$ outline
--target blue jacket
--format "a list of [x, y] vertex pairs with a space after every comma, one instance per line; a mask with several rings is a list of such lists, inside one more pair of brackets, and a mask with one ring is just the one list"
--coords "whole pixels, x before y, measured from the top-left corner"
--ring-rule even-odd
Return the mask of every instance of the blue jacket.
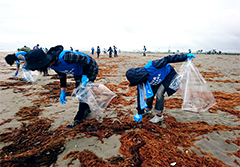
[[148, 62], [144, 67], [131, 68], [126, 72], [126, 76], [130, 83], [130, 86], [135, 86], [140, 83], [144, 82], [149, 81], [149, 82], [151, 86], [156, 85], [163, 84], [164, 87], [169, 96], [170, 96], [177, 91], [169, 88], [169, 86], [172, 80], [177, 73], [176, 72], [172, 66], [167, 63], [169, 63], [184, 62], [187, 58], [187, 54], [183, 54], [185, 55], [171, 55], [164, 57], [164, 58]]
[[63, 57], [65, 54], [65, 53], [69, 52], [71, 53], [83, 55], [87, 57], [88, 59], [88, 64], [90, 61], [90, 59], [88, 55], [84, 53], [80, 52], [76, 52], [70, 51], [64, 50], [66, 51], [62, 51], [59, 55], [59, 61], [60, 61], [58, 65], [56, 66], [51, 66], [49, 67], [59, 72], [67, 74], [71, 74], [77, 76], [82, 75], [83, 73], [83, 67], [80, 63], [76, 63], [68, 64], [68, 63], [64, 61]]
[[[169, 88], [169, 86], [172, 80], [177, 73], [176, 72], [172, 66], [167, 63], [173, 63], [182, 62], [186, 60], [187, 60], [187, 54], [183, 54], [185, 55], [170, 55], [158, 60], [152, 61], [152, 66], [156, 68], [158, 73], [159, 74], [161, 75], [160, 80], [162, 81], [157, 84], [162, 83], [168, 95], [169, 96], [170, 96], [177, 91], [174, 90]], [[151, 73], [149, 73], [148, 79], [149, 83], [150, 81], [150, 85], [154, 85], [155, 84], [151, 84], [151, 81], [154, 82], [151, 80]], [[149, 70], [148, 68], [147, 71]], [[162, 80], [161, 78], [162, 76]]]

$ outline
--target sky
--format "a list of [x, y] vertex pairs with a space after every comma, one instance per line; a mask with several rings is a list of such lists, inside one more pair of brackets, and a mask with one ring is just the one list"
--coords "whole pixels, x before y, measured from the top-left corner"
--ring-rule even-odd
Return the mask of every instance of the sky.
[[223, 52], [236, 52], [240, 53], [240, 0], [139, 0], [43, 0], [39, 1], [25, 0], [0, 0], [0, 50], [15, 50], [25, 45], [31, 48], [38, 43], [41, 47], [45, 47], [49, 48], [58, 45], [63, 45], [66, 50], [71, 48], [82, 50], [89, 50], [93, 47], [100, 46], [101, 49], [115, 46], [123, 51], [131, 51], [142, 50], [144, 44], [148, 51], [168, 52], [168, 48], [173, 51], [187, 52], [189, 48], [194, 52], [201, 49], [205, 51], [213, 49], [220, 50]]

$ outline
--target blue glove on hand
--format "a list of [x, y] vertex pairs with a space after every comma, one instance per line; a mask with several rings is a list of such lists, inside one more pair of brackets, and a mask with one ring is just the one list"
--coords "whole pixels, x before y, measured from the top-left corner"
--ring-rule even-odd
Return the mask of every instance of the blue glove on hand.
[[82, 85], [85, 86], [86, 86], [87, 82], [88, 84], [89, 78], [86, 76], [88, 75], [82, 75]]
[[24, 64], [22, 67], [22, 69], [25, 69], [26, 65]]
[[60, 99], [61, 104], [65, 104], [65, 102], [67, 102], [65, 90], [61, 90]]
[[14, 75], [17, 76], [18, 75], [18, 71], [16, 71]]
[[197, 58], [191, 53], [190, 52], [187, 56], [188, 60], [191, 60], [193, 58]]
[[134, 117], [134, 119], [135, 121], [140, 123], [142, 119], [142, 114], [136, 114]]

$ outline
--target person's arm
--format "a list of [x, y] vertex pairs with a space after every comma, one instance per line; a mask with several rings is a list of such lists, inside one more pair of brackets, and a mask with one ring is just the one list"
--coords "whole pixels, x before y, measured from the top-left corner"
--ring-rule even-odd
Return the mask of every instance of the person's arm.
[[20, 64], [19, 60], [16, 60], [17, 68], [16, 66], [16, 71], [19, 71], [20, 65]]
[[60, 95], [60, 99], [59, 99], [61, 104], [65, 104], [67, 102], [65, 89], [66, 87], [66, 74], [65, 73], [61, 73], [56, 71], [58, 73], [60, 80], [60, 88], [61, 86], [60, 91], [61, 89]]
[[67, 84], [66, 83], [66, 74], [64, 73], [59, 72], [55, 71], [58, 75], [60, 80], [60, 84], [61, 90], [65, 90]]
[[169, 63], [173, 63], [182, 62], [186, 60], [187, 58], [187, 54], [182, 54], [184, 55], [171, 55], [164, 57], [164, 58], [153, 61], [152, 62], [152, 63], [155, 67], [159, 69], [160, 68], [164, 67], [165, 66]]

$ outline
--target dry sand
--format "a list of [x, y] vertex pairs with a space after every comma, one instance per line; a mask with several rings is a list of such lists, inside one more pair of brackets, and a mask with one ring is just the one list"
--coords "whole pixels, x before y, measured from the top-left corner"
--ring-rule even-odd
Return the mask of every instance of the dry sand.
[[[40, 75], [36, 83], [15, 87], [14, 86], [9, 89], [0, 88], [0, 123], [8, 119], [12, 118], [11, 122], [0, 125], [0, 134], [5, 133], [9, 127], [18, 128], [21, 126], [21, 121], [18, 121], [15, 115], [19, 110], [20, 107], [27, 106], [32, 106], [32, 100], [37, 100], [39, 97], [39, 92], [43, 91], [41, 86], [54, 81], [58, 81], [58, 79], [49, 79], [56, 73], [50, 69], [49, 74], [52, 76], [45, 76]], [[230, 93], [238, 93], [239, 97], [240, 82], [231, 83], [229, 82], [225, 83], [220, 81], [232, 80], [240, 81], [240, 56], [232, 55], [210, 55], [196, 54], [196, 59], [192, 60], [200, 72], [215, 72], [223, 75], [220, 77], [210, 78], [218, 82], [210, 81], [207, 82], [212, 91], [224, 91]], [[204, 134], [198, 137], [200, 139], [193, 144], [200, 149], [192, 148], [198, 155], [207, 156], [202, 154], [201, 151], [208, 153], [220, 160], [227, 165], [234, 166], [238, 166], [236, 162], [240, 163], [240, 158], [234, 155], [227, 154], [239, 151], [239, 146], [233, 143], [227, 143], [226, 140], [239, 140], [240, 130], [234, 130], [232, 131], [221, 131]], [[109, 67], [114, 71], [104, 75], [100, 78], [97, 78], [96, 82], [106, 84], [113, 84], [117, 85], [122, 82], [127, 81], [125, 74], [126, 70], [132, 67], [144, 66], [148, 61], [162, 58], [168, 54], [149, 53], [144, 58], [141, 53], [120, 53], [118, 58], [113, 58], [109, 59], [107, 55], [101, 55], [97, 60], [96, 55], [93, 56], [99, 64], [100, 70]], [[114, 135], [109, 138], [104, 138], [103, 143], [95, 137], [74, 139], [70, 140], [66, 143], [64, 152], [59, 155], [55, 166], [66, 166], [70, 159], [62, 160], [63, 157], [71, 151], [81, 151], [87, 149], [93, 152], [99, 157], [104, 159], [120, 154], [118, 151], [121, 145], [120, 139], [121, 135]], [[174, 117], [179, 122], [191, 122], [204, 121], [213, 126], [218, 123], [219, 124], [240, 128], [240, 118], [227, 112], [218, 110], [216, 113], [204, 112], [198, 114], [184, 111], [179, 108], [172, 108], [174, 109], [165, 108], [166, 114]], [[56, 129], [61, 125], [65, 125], [73, 120], [75, 114], [78, 108], [78, 102], [72, 100], [70, 96], [67, 96], [68, 101], [64, 106], [59, 103], [52, 103], [46, 106], [40, 106], [44, 110], [39, 117], [54, 119], [51, 129]], [[8, 79], [14, 77], [15, 65], [11, 67], [5, 62], [4, 57], [8, 53], [4, 52], [0, 52], [0, 80], [7, 82], [18, 82], [20, 81]], [[129, 97], [123, 97], [127, 100], [134, 99], [134, 103], [127, 106], [118, 105], [118, 109], [110, 105], [106, 110], [105, 116], [115, 118], [118, 110], [126, 111], [129, 110], [133, 112], [130, 116], [132, 119], [136, 112], [136, 95]], [[173, 65], [177, 71], [183, 63], [174, 63]], [[180, 94], [176, 94], [165, 98], [181, 98]], [[80, 166], [79, 160], [74, 160], [72, 166]], [[16, 91], [16, 88], [27, 88], [24, 92]], [[240, 104], [234, 108], [240, 113]], [[9, 144], [1, 142], [0, 148]], [[128, 92], [119, 88], [117, 92]], [[74, 82], [73, 79], [68, 79], [68, 82]], [[21, 79], [21, 71], [17, 77]], [[93, 119], [90, 114], [87, 119]], [[35, 95], [25, 96], [30, 93]], [[162, 123], [161, 127], [166, 128]]]

